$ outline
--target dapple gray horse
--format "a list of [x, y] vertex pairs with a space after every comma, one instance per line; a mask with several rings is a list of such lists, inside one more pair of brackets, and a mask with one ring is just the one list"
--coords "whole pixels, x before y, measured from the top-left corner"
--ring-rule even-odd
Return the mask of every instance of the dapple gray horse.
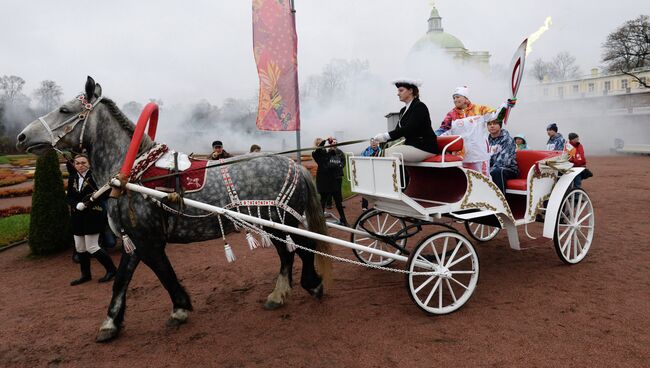
[[[221, 228], [215, 216], [199, 217], [199, 211], [187, 208], [182, 211], [198, 216], [192, 218], [170, 213], [140, 194], [130, 193], [108, 200], [109, 218], [112, 227], [120, 227], [131, 239], [137, 248], [133, 254], [122, 253], [106, 320], [102, 323], [96, 338], [99, 343], [116, 337], [123, 323], [126, 304], [126, 292], [133, 273], [141, 260], [152, 269], [171, 297], [173, 308], [168, 324], [177, 325], [185, 323], [192, 306], [189, 296], [180, 283], [165, 252], [166, 242], [187, 243], [222, 237]], [[101, 87], [89, 76], [85, 88], [85, 94], [65, 103], [59, 108], [29, 124], [18, 136], [17, 148], [38, 154], [54, 147], [60, 150], [84, 148], [89, 154], [94, 176], [99, 185], [106, 183], [119, 171], [134, 132], [134, 125], [110, 99], [103, 97]], [[285, 157], [275, 156], [262, 156], [227, 166], [240, 200], [274, 200], [281, 191], [293, 161]], [[295, 190], [286, 204], [299, 214], [305, 214], [308, 231], [326, 234], [326, 227], [317, 192], [310, 175], [302, 166], [295, 170], [296, 179]], [[281, 266], [274, 290], [268, 295], [264, 308], [273, 309], [284, 305], [291, 290], [294, 255], [281, 240], [286, 234], [266, 228], [281, 259]], [[298, 248], [297, 252], [302, 260], [301, 286], [318, 299], [323, 295], [323, 282], [330, 278], [331, 266], [329, 258]], [[205, 187], [200, 191], [186, 194], [184, 197], [221, 207], [231, 203], [220, 169], [208, 169]], [[330, 249], [328, 244], [294, 235], [296, 243], [327, 253]], [[262, 218], [279, 222], [281, 211], [274, 209], [259, 212]], [[145, 152], [156, 143], [145, 136], [139, 152]], [[290, 226], [298, 226], [299, 220], [287, 213], [283, 221]], [[223, 217], [223, 230], [226, 234], [235, 228], [232, 222]], [[248, 214], [245, 208], [241, 212]]]

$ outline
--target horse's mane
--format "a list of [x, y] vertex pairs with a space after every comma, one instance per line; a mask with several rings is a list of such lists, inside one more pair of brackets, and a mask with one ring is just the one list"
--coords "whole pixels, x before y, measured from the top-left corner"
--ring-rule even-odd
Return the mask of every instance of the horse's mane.
[[[127, 130], [132, 137], [135, 130], [135, 125], [118, 107], [114, 101], [107, 97], [103, 97], [101, 101], [108, 109], [112, 116], [116, 119], [120, 126]], [[153, 144], [153, 142], [146, 133], [142, 139], [141, 150], [150, 148]]]
[[123, 128], [124, 128], [132, 135], [135, 129], [135, 124], [119, 109], [114, 101], [104, 96], [101, 101], [108, 109], [111, 114], [113, 115]]

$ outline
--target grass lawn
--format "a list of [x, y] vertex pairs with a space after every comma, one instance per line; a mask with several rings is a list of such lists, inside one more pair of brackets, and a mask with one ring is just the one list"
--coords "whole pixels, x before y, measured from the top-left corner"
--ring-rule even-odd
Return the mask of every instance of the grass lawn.
[[27, 238], [29, 231], [30, 214], [21, 214], [4, 218], [0, 218], [0, 248], [17, 241], [22, 240]]
[[9, 158], [7, 157], [9, 156], [0, 156], [0, 164], [9, 164], [10, 162]]

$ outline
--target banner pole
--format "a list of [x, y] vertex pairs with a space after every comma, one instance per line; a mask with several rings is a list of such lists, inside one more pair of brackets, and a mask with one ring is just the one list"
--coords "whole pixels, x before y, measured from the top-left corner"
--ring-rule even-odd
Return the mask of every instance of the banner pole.
[[[297, 162], [300, 166], [301, 164], [301, 156], [300, 149], [301, 151], [300, 132], [300, 126], [296, 131], [296, 147], [298, 151], [297, 154]], [[295, 7], [294, 0], [290, 0], [292, 14], [294, 23], [294, 28], [296, 25], [295, 16], [296, 12]], [[299, 98], [299, 93], [297, 93], [296, 98]], [[295, 89], [298, 89], [297, 85]]]

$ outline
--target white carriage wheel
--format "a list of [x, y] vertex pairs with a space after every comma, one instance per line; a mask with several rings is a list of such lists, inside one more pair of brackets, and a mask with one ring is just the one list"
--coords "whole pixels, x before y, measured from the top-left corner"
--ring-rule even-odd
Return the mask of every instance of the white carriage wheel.
[[477, 284], [479, 275], [479, 259], [471, 243], [461, 234], [449, 231], [444, 231], [429, 236], [422, 240], [415, 248], [411, 254], [407, 263], [407, 286], [411, 298], [416, 305], [427, 314], [435, 315], [451, 313], [463, 306], [470, 298]]
[[[406, 227], [406, 223], [403, 219], [395, 217], [386, 212], [371, 209], [367, 212], [361, 215], [356, 222], [354, 227], [356, 230], [365, 231], [362, 224], [369, 230], [377, 234], [384, 235], [395, 234]], [[397, 254], [401, 254], [401, 251], [383, 241], [374, 238], [369, 235], [360, 235], [351, 233], [351, 242], [356, 244]], [[353, 252], [360, 261], [370, 265], [381, 266], [386, 266], [394, 262], [394, 259], [381, 256], [367, 252], [358, 250], [353, 250]], [[407, 242], [405, 238], [395, 242], [403, 248]]]
[[466, 230], [471, 237], [477, 241], [481, 242], [485, 242], [493, 239], [499, 232], [501, 228], [472, 222], [465, 221], [465, 226]]
[[581, 189], [577, 188], [567, 193], [561, 204], [557, 217], [554, 238], [554, 243], [556, 252], [562, 261], [568, 264], [574, 264], [578, 263], [585, 257], [589, 250], [593, 240], [595, 220], [594, 215], [594, 210], [590, 199], [586, 192]]

